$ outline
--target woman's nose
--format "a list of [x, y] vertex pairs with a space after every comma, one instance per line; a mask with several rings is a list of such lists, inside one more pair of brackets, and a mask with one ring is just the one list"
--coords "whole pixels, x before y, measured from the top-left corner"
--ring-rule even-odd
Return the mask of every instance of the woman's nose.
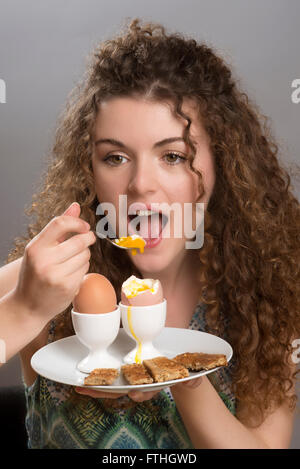
[[134, 191], [140, 193], [152, 191], [155, 191], [159, 183], [158, 178], [152, 163], [148, 161], [139, 161], [135, 166], [132, 171], [129, 182], [128, 187], [128, 191]]

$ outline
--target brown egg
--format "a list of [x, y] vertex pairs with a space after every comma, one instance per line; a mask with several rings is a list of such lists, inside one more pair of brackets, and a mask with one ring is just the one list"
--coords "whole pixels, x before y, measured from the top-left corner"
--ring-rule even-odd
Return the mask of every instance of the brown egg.
[[[123, 283], [121, 291], [121, 300], [122, 304], [126, 305], [137, 306], [148, 306], [160, 303], [164, 300], [163, 291], [161, 283], [158, 279], [156, 282], [157, 284], [157, 288], [155, 292], [151, 292], [151, 289], [147, 288], [145, 282], [145, 279], [139, 279], [134, 276], [132, 276]], [[144, 283], [145, 287], [144, 291], [137, 287], [141, 287]], [[152, 279], [146, 279], [146, 282], [153, 281]], [[126, 295], [126, 290], [128, 294], [129, 292], [129, 296]]]
[[117, 306], [117, 300], [114, 288], [109, 280], [103, 275], [95, 273], [91, 273], [85, 275], [80, 287], [80, 290], [73, 300], [73, 307], [75, 312], [90, 314], [101, 314], [111, 312], [115, 310]]

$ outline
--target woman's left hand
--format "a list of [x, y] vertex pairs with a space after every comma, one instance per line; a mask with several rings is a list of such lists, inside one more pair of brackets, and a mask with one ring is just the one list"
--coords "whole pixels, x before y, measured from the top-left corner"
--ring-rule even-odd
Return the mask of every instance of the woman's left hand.
[[[98, 391], [94, 389], [90, 389], [86, 387], [76, 387], [75, 391], [81, 394], [86, 395], [95, 398], [105, 398], [116, 399], [123, 396], [127, 395], [132, 400], [136, 402], [143, 402], [151, 399], [155, 396], [161, 392], [161, 388], [159, 391], [154, 391], [144, 392], [136, 390], [130, 391], [128, 394], [103, 392], [104, 391]], [[173, 385], [171, 389], [177, 389], [175, 390], [184, 389], [193, 389], [197, 387], [201, 384], [202, 378], [200, 377], [186, 381]]]
[[128, 395], [130, 399], [136, 402], [141, 402], [152, 399], [156, 395], [162, 390], [157, 391], [143, 392], [136, 390], [131, 391], [127, 394], [123, 393], [113, 393], [98, 391], [94, 389], [90, 389], [86, 387], [76, 387], [75, 390], [80, 394], [86, 395], [95, 398], [103, 398], [116, 399], [120, 397]]

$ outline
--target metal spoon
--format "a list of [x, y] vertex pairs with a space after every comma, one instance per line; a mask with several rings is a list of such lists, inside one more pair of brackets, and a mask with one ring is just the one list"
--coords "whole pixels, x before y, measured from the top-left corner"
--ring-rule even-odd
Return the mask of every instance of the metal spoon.
[[121, 246], [115, 243], [115, 239], [117, 239], [119, 238], [111, 239], [101, 233], [94, 230], [91, 230], [96, 236], [102, 239], [104, 239], [108, 241], [113, 245], [119, 248], [124, 249], [133, 249], [129, 247], [127, 247]]

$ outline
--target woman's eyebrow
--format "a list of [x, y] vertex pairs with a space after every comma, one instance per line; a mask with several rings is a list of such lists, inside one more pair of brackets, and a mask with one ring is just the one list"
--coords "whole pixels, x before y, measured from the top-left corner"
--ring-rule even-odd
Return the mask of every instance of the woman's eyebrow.
[[[114, 139], [108, 138], [104, 139], [100, 139], [95, 142], [95, 145], [98, 145], [104, 143], [109, 144], [123, 148], [127, 148], [125, 144], [124, 143]], [[153, 145], [153, 149], [176, 141], [183, 141], [184, 143], [184, 139], [181, 137], [170, 137], [172, 138], [167, 138], [158, 142], [157, 142]]]

